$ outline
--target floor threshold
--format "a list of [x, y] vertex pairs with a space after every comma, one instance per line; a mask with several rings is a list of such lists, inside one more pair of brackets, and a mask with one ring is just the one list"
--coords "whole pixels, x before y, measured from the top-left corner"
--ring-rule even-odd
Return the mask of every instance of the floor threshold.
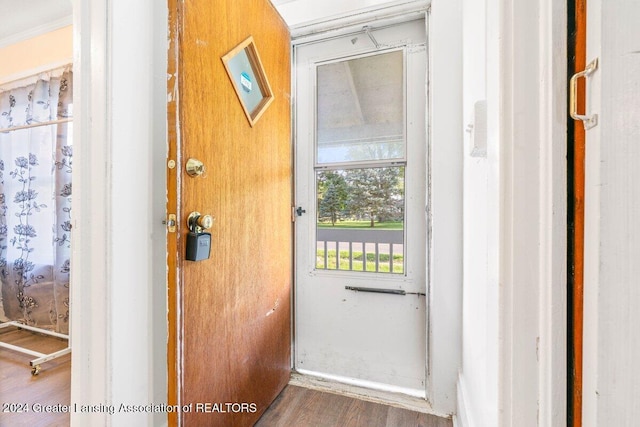
[[304, 373], [293, 371], [292, 372], [289, 384], [314, 390], [336, 394], [371, 402], [378, 403], [395, 407], [437, 416], [442, 417], [449, 418], [450, 414], [440, 414], [434, 411], [430, 404], [426, 399], [406, 394], [382, 390], [373, 389], [338, 381], [309, 373]]

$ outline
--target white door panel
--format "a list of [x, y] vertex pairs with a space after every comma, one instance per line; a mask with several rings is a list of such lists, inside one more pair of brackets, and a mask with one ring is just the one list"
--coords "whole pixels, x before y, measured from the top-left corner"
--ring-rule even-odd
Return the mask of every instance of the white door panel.
[[[309, 44], [296, 46], [296, 201], [306, 212], [296, 219], [295, 366], [298, 370], [350, 381], [356, 381], [421, 396], [425, 396], [426, 346], [426, 222], [425, 213], [427, 172], [426, 111], [426, 81], [427, 59], [425, 21], [417, 20], [403, 24]], [[394, 218], [379, 227], [397, 227], [367, 238], [373, 229], [348, 229], [332, 226], [328, 193], [348, 187], [347, 207], [335, 208], [341, 217], [335, 224], [343, 226], [370, 218]], [[357, 200], [362, 190], [369, 198], [384, 197], [375, 192], [389, 182], [394, 182], [386, 192], [387, 208], [378, 207], [375, 214], [357, 210]], [[337, 234], [342, 234], [340, 244], [328, 240]], [[385, 177], [379, 185], [373, 183], [381, 176]]]

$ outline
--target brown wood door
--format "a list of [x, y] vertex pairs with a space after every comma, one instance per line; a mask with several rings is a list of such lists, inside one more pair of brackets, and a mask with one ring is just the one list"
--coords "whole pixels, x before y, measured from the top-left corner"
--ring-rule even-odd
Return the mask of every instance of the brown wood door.
[[[585, 142], [586, 138], [583, 122], [571, 121], [569, 129], [569, 147], [568, 160], [570, 177], [569, 182], [569, 200], [570, 266], [569, 270], [568, 309], [569, 318], [568, 345], [568, 405], [567, 410], [568, 420], [567, 425], [573, 427], [582, 427], [583, 345], [584, 286], [584, 232], [585, 210]], [[569, 65], [571, 75], [584, 70], [587, 64], [586, 57], [586, 0], [573, 0], [569, 24], [570, 33], [568, 51], [570, 52]], [[585, 82], [581, 78], [576, 100], [580, 113], [585, 112]]]
[[[169, 0], [170, 32], [168, 98], [169, 124], [168, 189], [168, 214], [176, 214], [176, 231], [168, 233], [169, 339], [169, 404], [187, 406], [187, 411], [169, 415], [170, 425], [199, 426], [252, 426], [287, 383], [290, 373], [290, 298], [292, 274], [292, 229], [291, 214], [292, 184], [290, 122], [290, 40], [287, 27], [268, 0]], [[245, 114], [221, 58], [249, 37], [253, 39], [274, 99], [253, 126]], [[194, 211], [213, 216], [210, 260], [186, 261], [187, 217]], [[205, 174], [191, 178], [184, 169], [189, 158], [199, 159], [205, 166]]]

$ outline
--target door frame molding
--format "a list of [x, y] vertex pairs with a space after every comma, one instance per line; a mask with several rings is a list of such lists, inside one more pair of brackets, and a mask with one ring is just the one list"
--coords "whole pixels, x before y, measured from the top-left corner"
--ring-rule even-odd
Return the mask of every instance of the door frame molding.
[[[166, 72], [157, 73], [157, 67], [166, 67], [166, 8], [151, 0], [143, 0], [132, 5], [123, 0], [73, 0], [74, 70], [74, 176], [70, 338], [72, 343], [71, 384], [71, 402], [90, 405], [163, 403], [166, 399], [166, 290], [164, 283], [166, 272], [165, 238], [166, 228], [162, 223], [165, 214], [164, 187], [152, 184], [164, 181], [164, 164], [166, 160], [165, 134]], [[71, 412], [71, 425], [163, 425], [167, 414], [103, 412]]]
[[[110, 296], [107, 291], [110, 279], [108, 272], [110, 254], [107, 239], [97, 236], [108, 236], [110, 221], [108, 213], [112, 207], [107, 165], [110, 161], [110, 142], [107, 130], [111, 106], [106, 85], [108, 78], [108, 51], [107, 0], [98, 0], [91, 2], [76, 0], [73, 5], [74, 71], [74, 135], [74, 197], [71, 205], [74, 215], [72, 237], [73, 243], [70, 300], [74, 302], [70, 307], [70, 343], [72, 347], [71, 380], [71, 402], [110, 402], [109, 390], [112, 382], [109, 370], [110, 347], [108, 340]], [[71, 413], [71, 423], [78, 425], [107, 425], [107, 415], [103, 413]], [[92, 283], [91, 287], [74, 286], [75, 283]], [[102, 55], [98, 55], [93, 47], [101, 47]], [[84, 187], [83, 183], [91, 183], [91, 189]], [[93, 141], [87, 145], [82, 141]], [[93, 220], [96, 225], [91, 227]]]
[[546, 0], [525, 3], [508, 0], [496, 1], [488, 20], [498, 30], [487, 29], [496, 38], [490, 38], [488, 55], [498, 61], [489, 86], [497, 89], [496, 108], [489, 120], [495, 119], [498, 144], [497, 152], [499, 197], [499, 256], [498, 397], [497, 418], [500, 425], [526, 425], [537, 419], [537, 425], [566, 425], [567, 273], [567, 96], [567, 5], [565, 1]]
[[318, 40], [342, 36], [356, 29], [361, 29], [362, 25], [370, 25], [377, 21], [382, 21], [387, 25], [405, 22], [412, 19], [412, 15], [418, 18], [424, 16], [430, 5], [431, 0], [407, 0], [390, 4], [372, 6], [368, 8], [356, 10], [327, 18], [322, 18], [290, 26], [292, 44], [307, 43]]

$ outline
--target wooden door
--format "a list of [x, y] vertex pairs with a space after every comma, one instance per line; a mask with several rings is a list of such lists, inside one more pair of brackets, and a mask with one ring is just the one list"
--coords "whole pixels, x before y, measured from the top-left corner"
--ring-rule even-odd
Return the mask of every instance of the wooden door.
[[[170, 32], [168, 96], [169, 125], [168, 186], [168, 215], [176, 214], [176, 231], [168, 233], [169, 334], [169, 404], [186, 406], [186, 411], [169, 414], [170, 425], [199, 426], [250, 426], [255, 422], [288, 382], [290, 371], [290, 301], [292, 265], [290, 94], [290, 40], [287, 27], [268, 0], [169, 0]], [[223, 57], [251, 35], [274, 99], [253, 126], [245, 114], [222, 61]], [[185, 261], [188, 215], [195, 211], [213, 216], [210, 259], [203, 261]], [[202, 176], [190, 177], [184, 169], [189, 158], [201, 160], [206, 169]]]

